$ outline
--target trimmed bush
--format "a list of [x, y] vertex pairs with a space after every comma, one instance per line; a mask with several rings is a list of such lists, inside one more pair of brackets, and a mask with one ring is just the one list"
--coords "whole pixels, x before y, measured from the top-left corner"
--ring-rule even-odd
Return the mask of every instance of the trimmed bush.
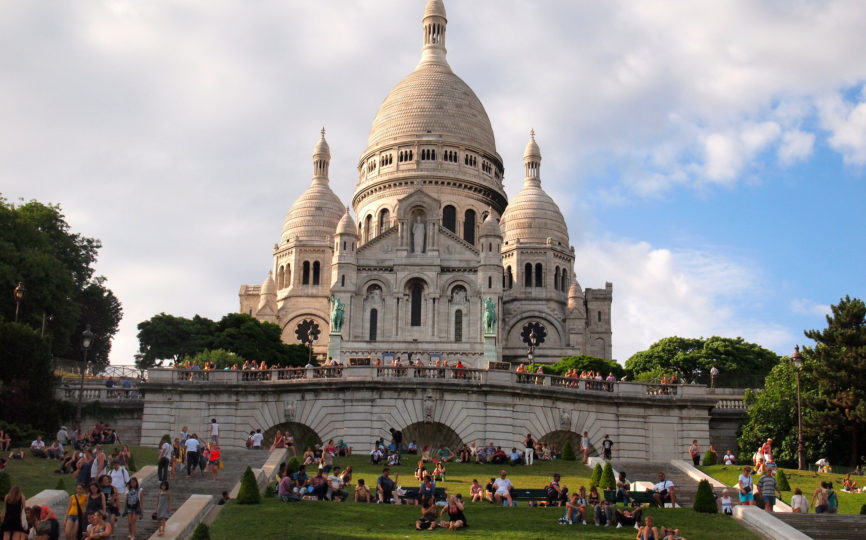
[[191, 540], [210, 540], [209, 527], [204, 523], [200, 523], [195, 529]]
[[11, 489], [11, 479], [8, 473], [4, 472], [0, 472], [0, 499], [4, 499], [8, 493]]
[[301, 463], [297, 456], [294, 456], [287, 460], [285, 474], [290, 476], [297, 472], [300, 469]]
[[248, 465], [242, 476], [241, 483], [236, 501], [237, 504], [246, 505], [260, 504], [261, 500], [261, 495], [259, 492], [257, 482], [251, 468]]
[[782, 491], [792, 491], [786, 475], [783, 470], [779, 469], [776, 476], [776, 481], [781, 492]]
[[860, 510], [860, 515], [866, 515], [866, 504], [862, 504]]
[[128, 472], [132, 473], [137, 472], [137, 468], [134, 459], [134, 455], [131, 454], [128, 460], [127, 464], [127, 468]]
[[597, 463], [595, 466], [590, 482], [590, 487], [599, 487], [603, 473], [603, 470], [601, 465]]
[[66, 488], [65, 483], [63, 478], [59, 478], [57, 483], [55, 487], [56, 490], [66, 491]]
[[708, 480], [701, 480], [699, 483], [693, 506], [694, 511], [702, 513], [716, 513], [718, 509], [717, 504], [712, 489]]
[[717, 455], [713, 451], [707, 450], [704, 455], [702, 462], [703, 466], [709, 466], [717, 464]]
[[614, 490], [616, 487], [616, 480], [613, 471], [612, 466], [610, 462], [606, 462], [603, 471], [601, 478], [601, 482], [600, 486], [605, 490]]
[[566, 461], [575, 461], [576, 457], [575, 453], [569, 441], [567, 441], [562, 451], [562, 459]]

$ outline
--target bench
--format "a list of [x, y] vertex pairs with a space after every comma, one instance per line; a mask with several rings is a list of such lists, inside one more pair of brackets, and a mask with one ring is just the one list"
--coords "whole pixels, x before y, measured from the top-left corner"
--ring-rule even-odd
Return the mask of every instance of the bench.
[[[419, 498], [420, 488], [405, 488], [405, 494], [400, 498], [405, 499], [418, 500]], [[443, 501], [447, 500], [446, 488], [436, 487], [434, 490], [434, 501]]]
[[[654, 505], [655, 503], [652, 492], [640, 491], [628, 491], [627, 494], [629, 500], [628, 502], [634, 507], [640, 506], [643, 504], [649, 504]], [[604, 499], [613, 504], [620, 502], [626, 502], [617, 499], [616, 492], [615, 490], [604, 490]]]
[[511, 492], [512, 500], [517, 501], [536, 501], [547, 500], [547, 491], [545, 487], [540, 489], [513, 489]]

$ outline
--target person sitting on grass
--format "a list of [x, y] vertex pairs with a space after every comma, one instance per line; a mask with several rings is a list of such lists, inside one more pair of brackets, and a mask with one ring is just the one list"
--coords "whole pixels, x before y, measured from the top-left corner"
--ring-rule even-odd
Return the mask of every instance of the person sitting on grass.
[[851, 479], [851, 473], [847, 473], [842, 482], [842, 490], [848, 492], [856, 492], [857, 488], [857, 483]]
[[514, 506], [513, 500], [511, 495], [511, 491], [514, 487], [512, 483], [507, 477], [507, 472], [503, 469], [500, 473], [500, 478], [496, 480], [493, 485], [495, 490], [494, 494], [494, 498], [497, 505], [503, 504], [503, 498], [507, 502], [507, 506]]
[[467, 527], [468, 525], [466, 518], [463, 512], [464, 508], [462, 501], [455, 495], [449, 496], [448, 504], [441, 509], [440, 516], [441, 520], [439, 526], [451, 530]]
[[372, 465], [378, 465], [381, 461], [384, 455], [382, 451], [378, 445], [375, 445], [373, 449], [371, 450], [370, 455], [370, 461]]
[[8, 432], [0, 428], [0, 450], [9, 452], [11, 443], [12, 442], [11, 437]]
[[344, 488], [343, 481], [340, 474], [341, 470], [339, 466], [335, 466], [331, 473], [327, 478], [328, 486], [326, 497], [329, 500], [340, 502], [346, 499], [348, 495]]
[[315, 455], [310, 447], [307, 448], [303, 455], [303, 465], [309, 465], [316, 464], [317, 462]]
[[581, 503], [578, 493], [573, 493], [570, 501], [566, 502], [566, 519], [568, 524], [579, 523], [586, 525], [585, 517], [586, 511], [586, 507], [585, 503]]
[[372, 495], [369, 488], [365, 484], [365, 480], [362, 478], [358, 480], [358, 484], [354, 491], [354, 502], [357, 503], [362, 501], [369, 503], [372, 501]]
[[45, 451], [46, 446], [42, 439], [41, 434], [31, 443], [30, 447], [32, 455], [36, 457], [43, 458], [47, 458], [46, 449]]
[[633, 511], [615, 509], [615, 519], [617, 524], [616, 528], [621, 528], [625, 525], [628, 526], [632, 526], [636, 529], [640, 530], [640, 521], [642, 512], [642, 508], [638, 508]]
[[516, 447], [512, 447], [511, 451], [508, 457], [511, 466], [515, 466], [523, 463], [523, 453], [518, 451]]
[[278, 495], [280, 499], [284, 502], [288, 502], [290, 498], [289, 496], [293, 494], [293, 479], [290, 475], [286, 475], [279, 481], [278, 488]]
[[445, 476], [446, 470], [442, 462], [436, 463], [433, 473], [433, 476], [436, 481], [445, 481]]
[[726, 466], [736, 464], [736, 459], [735, 457], [731, 452], [729, 448], [723, 458], [724, 463]]
[[659, 482], [655, 484], [652, 488], [646, 491], [653, 493], [653, 499], [660, 508], [663, 508], [666, 502], [670, 502], [672, 507], [676, 507], [676, 502], [675, 487], [673, 482], [665, 479], [665, 474], [659, 471], [658, 476]]
[[437, 511], [435, 501], [431, 498], [423, 501], [421, 505], [421, 516], [419, 520], [417, 520], [415, 526], [417, 530], [433, 530], [437, 526], [436, 519]]
[[427, 474], [419, 488], [418, 495], [418, 499], [422, 505], [428, 499], [435, 499], [435, 492], [436, 486], [435, 482], [433, 478], [430, 474]]
[[506, 463], [508, 459], [506, 452], [500, 447], [496, 447], [496, 449], [490, 457], [489, 455], [488, 462], [492, 464], [498, 464], [502, 465]]
[[308, 483], [308, 476], [306, 472], [306, 465], [301, 465], [298, 471], [292, 475], [293, 487], [293, 491], [294, 493], [303, 495], [306, 491]]
[[473, 479], [471, 484], [470, 489], [471, 502], [479, 502], [483, 500], [483, 490], [479, 483], [477, 479]]
[[561, 475], [558, 473], [554, 473], [553, 478], [549, 484], [545, 487], [548, 506], [563, 506], [568, 500], [568, 488], [560, 486]]
[[631, 484], [627, 480], [625, 471], [619, 471], [616, 483], [616, 500], [620, 502], [627, 503], [629, 502], [628, 493]]
[[436, 458], [441, 462], [449, 462], [455, 459], [455, 455], [453, 451], [449, 448], [443, 444], [442, 444], [436, 452]]
[[428, 474], [425, 464], [423, 460], [419, 460], [417, 466], [415, 470], [415, 477], [419, 482], [423, 482], [424, 477]]
[[609, 526], [613, 525], [615, 519], [614, 510], [609, 501], [605, 500], [594, 506], [594, 521], [596, 526]]
[[658, 528], [654, 526], [653, 516], [647, 516], [644, 526], [640, 528], [636, 537], [636, 540], [660, 540]]
[[319, 467], [315, 476], [310, 479], [309, 484], [310, 489], [309, 492], [319, 500], [324, 500], [327, 493], [328, 487], [327, 479], [324, 475], [323, 467]]
[[494, 496], [496, 490], [495, 485], [496, 477], [491, 477], [489, 481], [485, 487], [485, 499], [491, 503], [495, 503]]
[[596, 486], [591, 486], [588, 496], [588, 505], [595, 507], [599, 504], [601, 499]]
[[344, 487], [351, 486], [353, 471], [351, 465], [349, 465], [341, 473], [340, 477], [343, 482]]
[[395, 474], [394, 479], [390, 479], [390, 468], [385, 467], [382, 474], [377, 480], [377, 487], [378, 503], [389, 503], [393, 500], [395, 504], [400, 505], [400, 497], [395, 493], [396, 481], [399, 477], [399, 473]]
[[662, 528], [662, 540], [686, 540], [684, 537], [680, 536], [680, 530], [671, 528]]

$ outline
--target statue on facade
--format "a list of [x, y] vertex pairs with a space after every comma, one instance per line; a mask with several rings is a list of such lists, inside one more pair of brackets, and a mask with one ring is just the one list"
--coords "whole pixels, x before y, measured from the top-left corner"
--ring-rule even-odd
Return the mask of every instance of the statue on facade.
[[344, 322], [344, 305], [340, 299], [333, 296], [330, 297], [331, 308], [330, 321], [331, 327], [331, 331], [335, 333], [340, 333]]
[[423, 253], [425, 234], [425, 225], [421, 221], [420, 216], [417, 216], [415, 222], [412, 227], [413, 243], [413, 253]]
[[496, 309], [495, 303], [494, 303], [489, 296], [484, 302], [484, 308], [483, 321], [486, 334], [494, 334], [497, 320]]

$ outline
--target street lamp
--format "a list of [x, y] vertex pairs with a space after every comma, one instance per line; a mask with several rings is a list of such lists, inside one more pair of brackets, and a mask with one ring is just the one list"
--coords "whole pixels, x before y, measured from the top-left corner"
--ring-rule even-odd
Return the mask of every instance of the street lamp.
[[23, 282], [19, 282], [14, 290], [15, 302], [15, 314], [14, 321], [18, 323], [19, 311], [19, 306], [21, 301], [26, 293], [26, 289]]
[[795, 350], [790, 359], [795, 370], [797, 385], [797, 402], [798, 424], [798, 466], [799, 470], [805, 470], [805, 453], [803, 440], [802, 421], [801, 394], [801, 383], [800, 374], [803, 363], [803, 358], [799, 351], [799, 346], [795, 344]]
[[315, 336], [312, 325], [308, 331], [307, 337], [308, 339], [309, 354], [308, 359], [308, 364], [311, 364], [312, 350], [313, 341]]
[[76, 429], [80, 429], [82, 402], [83, 398], [84, 382], [87, 365], [87, 353], [92, 344], [94, 337], [94, 335], [90, 328], [89, 323], [81, 335], [81, 346], [83, 350], [83, 363], [81, 371], [79, 392], [76, 413]]
[[528, 353], [528, 360], [530, 364], [533, 362], [534, 350], [537, 344], [538, 340], [537, 335], [534, 329], [532, 329], [528, 337], [529, 342], [530, 346]]

